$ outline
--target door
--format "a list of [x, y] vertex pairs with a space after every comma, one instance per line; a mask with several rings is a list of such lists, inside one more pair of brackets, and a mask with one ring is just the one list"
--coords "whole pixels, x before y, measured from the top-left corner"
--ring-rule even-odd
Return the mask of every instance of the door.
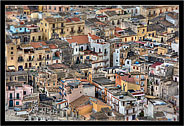
[[13, 107], [13, 100], [10, 100], [9, 103], [9, 107]]
[[58, 60], [56, 60], [56, 63], [58, 63]]

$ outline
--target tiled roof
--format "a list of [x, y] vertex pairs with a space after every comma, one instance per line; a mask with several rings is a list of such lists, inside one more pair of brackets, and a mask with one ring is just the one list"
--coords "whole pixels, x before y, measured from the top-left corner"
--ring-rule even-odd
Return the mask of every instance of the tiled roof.
[[100, 10], [101, 14], [103, 12], [109, 11], [113, 11], [122, 10], [121, 8], [114, 8], [112, 9], [106, 9]]
[[129, 77], [131, 78], [128, 77], [130, 76], [122, 76], [122, 80], [128, 82], [135, 83], [134, 78]]
[[70, 22], [75, 21], [76, 22], [80, 21], [80, 18], [75, 17], [73, 18], [68, 18], [67, 17], [66, 22]]
[[41, 48], [42, 47], [41, 44], [44, 45], [48, 45], [44, 42], [32, 42], [30, 43], [33, 48]]
[[157, 68], [155, 67], [164, 63], [157, 62], [151, 65], [152, 68]]
[[118, 27], [117, 28], [116, 26], [115, 31], [122, 31], [124, 29], [122, 29]]
[[58, 47], [54, 44], [49, 44], [49, 48], [52, 49], [58, 49]]
[[91, 39], [96, 40], [101, 39], [101, 38], [95, 35], [91, 35], [89, 32], [89, 37], [90, 35]]
[[73, 43], [77, 42], [77, 44], [85, 44], [89, 43], [88, 38], [88, 36], [86, 35], [80, 35], [78, 36], [74, 36], [70, 37], [73, 39], [67, 39], [67, 40], [70, 44]]

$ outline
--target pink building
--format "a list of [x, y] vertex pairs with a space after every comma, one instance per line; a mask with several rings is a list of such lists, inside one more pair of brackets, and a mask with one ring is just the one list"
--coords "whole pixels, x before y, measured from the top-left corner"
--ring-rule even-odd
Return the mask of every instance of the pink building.
[[70, 103], [75, 100], [82, 96], [83, 94], [83, 86], [79, 80], [65, 80], [63, 84], [63, 88], [61, 85], [60, 89], [62, 89], [60, 93], [62, 98], [62, 99], [66, 99], [68, 102], [69, 103]]
[[24, 96], [28, 95], [33, 93], [33, 87], [29, 85], [24, 84], [17, 82], [9, 82], [7, 83], [6, 84], [6, 100], [8, 104], [8, 107], [21, 107], [22, 105], [22, 101]]

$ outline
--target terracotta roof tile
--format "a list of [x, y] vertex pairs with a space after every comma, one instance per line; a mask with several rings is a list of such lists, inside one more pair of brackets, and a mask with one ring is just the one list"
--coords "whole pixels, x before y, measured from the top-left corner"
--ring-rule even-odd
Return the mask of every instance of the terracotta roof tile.
[[122, 31], [124, 29], [122, 29], [118, 27], [117, 28], [116, 26], [115, 31]]
[[157, 68], [155, 67], [164, 63], [157, 62], [151, 65], [152, 68]]
[[54, 44], [49, 44], [49, 48], [52, 49], [58, 49], [58, 47]]
[[32, 42], [30, 43], [33, 48], [41, 48], [43, 44], [44, 46], [47, 45], [45, 42]]
[[73, 39], [67, 39], [67, 40], [70, 44], [73, 43], [77, 42], [77, 44], [85, 44], [89, 43], [88, 38], [88, 36], [86, 35], [80, 35], [78, 36], [74, 36], [70, 37]]
[[122, 76], [122, 80], [128, 82], [135, 83], [134, 78], [129, 78], [129, 76]]
[[89, 37], [90, 35], [91, 39], [96, 40], [101, 39], [101, 38], [95, 35], [91, 35], [89, 32]]
[[73, 18], [68, 18], [67, 17], [66, 22], [70, 22], [75, 21], [76, 22], [80, 21], [80, 18], [75, 17]]

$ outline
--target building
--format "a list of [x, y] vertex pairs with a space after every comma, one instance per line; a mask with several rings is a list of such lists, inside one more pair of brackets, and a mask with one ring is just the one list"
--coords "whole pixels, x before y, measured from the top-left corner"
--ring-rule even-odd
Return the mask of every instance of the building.
[[75, 18], [69, 18], [65, 19], [61, 18], [47, 17], [48, 18], [44, 18], [41, 22], [40, 20], [40, 31], [42, 31], [43, 32], [44, 40], [48, 40], [47, 41], [51, 39], [52, 38], [67, 38], [71, 36], [84, 35], [84, 21], [74, 17]]

